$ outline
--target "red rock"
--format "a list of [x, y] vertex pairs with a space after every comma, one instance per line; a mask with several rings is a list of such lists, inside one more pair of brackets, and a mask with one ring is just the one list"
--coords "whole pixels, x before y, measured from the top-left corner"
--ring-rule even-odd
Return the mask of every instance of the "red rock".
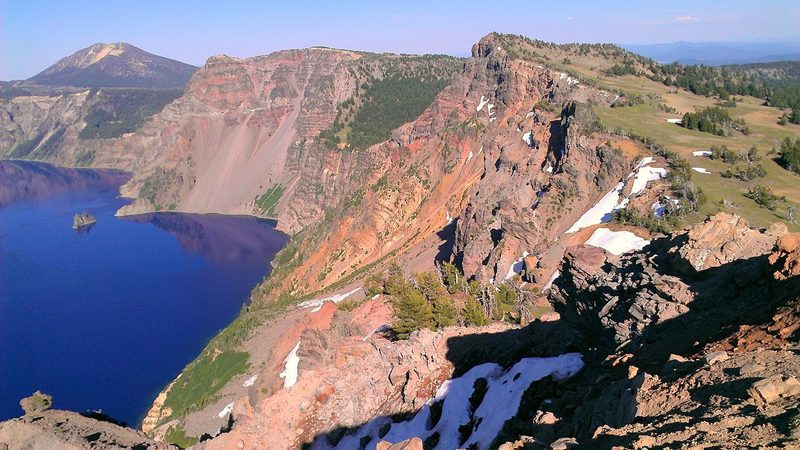
[[376, 450], [423, 450], [423, 441], [418, 437], [414, 437], [394, 444], [392, 444], [386, 441], [379, 442], [376, 446]]
[[772, 250], [779, 238], [788, 233], [786, 226], [779, 222], [762, 231], [750, 228], [748, 222], [742, 217], [726, 213], [718, 213], [700, 224], [689, 227], [686, 237], [686, 242], [670, 250], [673, 262], [685, 262], [689, 266], [683, 266], [686, 272], [698, 272], [723, 265], [735, 260], [746, 259], [767, 254]]
[[317, 402], [324, 404], [326, 404], [335, 391], [334, 387], [330, 385], [325, 385], [318, 388], [314, 395]]
[[783, 236], [778, 240], [776, 248], [770, 256], [769, 262], [776, 266], [777, 270], [774, 275], [775, 279], [779, 280], [783, 280], [800, 275], [800, 233], [791, 233]]

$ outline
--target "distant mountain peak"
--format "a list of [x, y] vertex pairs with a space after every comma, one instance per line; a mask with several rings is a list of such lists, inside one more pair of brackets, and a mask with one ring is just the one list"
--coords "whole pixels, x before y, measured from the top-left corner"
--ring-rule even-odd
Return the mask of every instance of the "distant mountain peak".
[[115, 43], [96, 43], [60, 60], [29, 80], [36, 83], [47, 85], [88, 87], [96, 88], [105, 87], [182, 88], [197, 68], [188, 64], [149, 53], [123, 41]]
[[122, 42], [108, 44], [102, 43], [97, 43], [85, 49], [74, 54], [75, 57], [74, 62], [75, 67], [87, 67], [99, 61], [108, 56], [121, 56], [124, 52], [130, 48], [135, 48], [132, 45]]

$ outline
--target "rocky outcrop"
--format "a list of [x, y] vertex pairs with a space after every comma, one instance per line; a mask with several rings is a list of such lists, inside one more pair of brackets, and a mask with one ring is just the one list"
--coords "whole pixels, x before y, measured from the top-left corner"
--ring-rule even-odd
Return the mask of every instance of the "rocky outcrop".
[[[673, 235], [653, 240], [645, 251], [617, 257], [599, 248], [583, 246], [569, 249], [559, 269], [562, 274], [554, 284], [551, 296], [563, 318], [580, 325], [591, 336], [599, 339], [607, 346], [606, 351], [620, 350], [632, 351], [645, 340], [657, 339], [647, 335], [659, 329], [668, 328], [667, 323], [690, 312], [695, 305], [703, 309], [718, 306], [728, 312], [746, 318], [748, 301], [755, 304], [772, 289], [781, 288], [765, 280], [764, 272], [770, 270], [767, 257], [781, 236], [787, 233], [785, 225], [775, 225], [764, 231], [749, 228], [743, 219], [726, 214], [718, 215]], [[725, 314], [719, 314], [711, 320], [718, 321]], [[734, 302], [736, 307], [724, 306], [726, 302]]]
[[473, 47], [473, 59], [487, 68], [484, 76], [488, 81], [479, 92], [489, 108], [487, 129], [483, 134], [481, 142], [484, 164], [483, 176], [471, 189], [466, 207], [458, 219], [454, 257], [462, 266], [465, 275], [487, 283], [490, 279], [503, 280], [515, 260], [527, 254], [539, 255], [623, 176], [630, 170], [628, 159], [607, 145], [608, 138], [592, 134], [595, 119], [587, 105], [576, 103], [564, 110], [560, 117], [538, 107], [549, 102], [560, 104], [571, 99], [593, 96], [604, 98], [599, 91], [577, 84], [565, 82], [564, 74], [551, 71], [524, 59], [512, 57], [497, 35], [489, 35]]
[[774, 275], [777, 280], [783, 280], [800, 275], [800, 234], [796, 233], [792, 233], [783, 236], [778, 240], [777, 247], [770, 257], [769, 262], [774, 265], [777, 269]]
[[674, 234], [656, 239], [642, 251], [617, 258], [600, 249], [578, 246], [568, 250], [560, 268], [562, 275], [555, 282], [550, 296], [563, 318], [579, 327], [597, 362], [555, 403], [556, 412], [571, 417], [571, 424], [582, 445], [601, 448], [619, 446], [630, 448], [713, 446], [729, 447], [797, 445], [800, 431], [792, 416], [800, 400], [800, 387], [795, 380], [800, 372], [796, 333], [800, 326], [800, 279], [792, 271], [800, 249], [796, 244], [797, 234], [786, 234], [785, 226], [778, 224], [766, 230], [749, 229], [739, 217], [721, 214]]
[[153, 450], [179, 449], [178, 447], [154, 441], [141, 432], [102, 419], [102, 415], [83, 415], [68, 411], [48, 410], [0, 423], [0, 447], [7, 449], [104, 449], [135, 448]]
[[694, 273], [726, 264], [736, 260], [741, 260], [761, 256], [771, 251], [777, 239], [788, 232], [786, 225], [779, 222], [765, 230], [751, 229], [744, 218], [726, 213], [720, 213], [710, 218], [700, 225], [692, 227], [685, 235], [685, 242], [681, 242], [670, 250], [673, 265], [684, 272], [689, 273]]

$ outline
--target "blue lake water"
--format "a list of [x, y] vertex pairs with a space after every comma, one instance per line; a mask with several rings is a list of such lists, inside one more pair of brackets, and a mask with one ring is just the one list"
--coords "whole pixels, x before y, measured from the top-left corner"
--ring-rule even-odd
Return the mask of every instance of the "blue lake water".
[[[125, 177], [120, 173], [61, 169], [41, 164], [0, 161], [0, 421], [20, 415], [19, 400], [37, 390], [53, 394], [56, 409], [99, 410], [131, 425], [138, 424], [157, 393], [193, 359], [216, 332], [231, 322], [248, 298], [252, 288], [269, 272], [269, 262], [285, 243], [287, 236], [275, 230], [272, 222], [246, 217], [164, 213], [118, 218], [113, 213], [127, 202], [116, 194]], [[97, 217], [97, 223], [83, 233], [71, 229], [73, 214], [84, 210]]]

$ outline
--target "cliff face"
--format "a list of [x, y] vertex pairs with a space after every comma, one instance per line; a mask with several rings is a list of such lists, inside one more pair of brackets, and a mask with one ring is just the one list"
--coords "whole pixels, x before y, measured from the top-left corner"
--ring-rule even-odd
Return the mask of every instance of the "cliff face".
[[53, 96], [43, 95], [27, 95], [0, 99], [0, 153], [1, 157], [40, 159], [69, 166], [75, 164], [75, 154], [79, 145], [78, 134], [83, 127], [83, 118], [88, 112], [93, 100], [88, 90], [84, 91]]
[[[0, 125], [6, 130], [0, 150], [5, 156], [44, 160], [63, 165], [87, 165], [125, 169], [133, 173], [133, 178], [122, 190], [124, 195], [138, 199], [121, 214], [167, 209], [190, 212], [244, 213], [277, 217], [283, 230], [295, 231], [318, 220], [326, 209], [341, 202], [343, 197], [364, 184], [364, 173], [381, 161], [381, 156], [339, 150], [316, 139], [322, 130], [329, 129], [341, 111], [340, 104], [363, 93], [364, 85], [389, 77], [402, 79], [447, 80], [460, 65], [458, 59], [447, 57], [420, 57], [368, 54], [321, 48], [283, 51], [244, 60], [223, 56], [212, 57], [189, 81], [182, 96], [151, 117], [134, 132], [120, 134], [112, 132], [81, 133], [87, 123], [90, 110], [97, 109], [105, 91], [88, 91], [69, 94], [48, 92], [49, 96], [20, 95], [3, 100]], [[274, 191], [273, 199], [256, 205], [256, 198]]]
[[332, 221], [323, 224], [319, 234], [325, 236], [302, 250], [303, 262], [284, 286], [311, 285], [318, 288], [388, 256], [399, 253], [441, 230], [451, 218], [457, 219], [454, 259], [462, 265], [465, 275], [486, 283], [493, 278], [502, 279], [522, 253], [541, 253], [630, 169], [631, 163], [620, 151], [612, 149], [613, 138], [593, 132], [591, 110], [579, 104], [562, 116], [549, 105], [575, 100], [609, 103], [608, 94], [585, 86], [567, 76], [506, 53], [495, 35], [489, 35], [478, 44], [463, 70], [417, 119], [395, 130], [390, 141], [370, 148], [367, 153], [376, 164], [357, 200]]
[[471, 193], [466, 210], [459, 216], [454, 252], [456, 260], [461, 262], [465, 276], [484, 282], [504, 279], [514, 261], [527, 254], [540, 255], [629, 170], [629, 162], [622, 153], [613, 149], [607, 136], [593, 133], [594, 119], [588, 107], [579, 104], [572, 109], [563, 111], [560, 118], [542, 109], [543, 102], [558, 104], [574, 99], [595, 98], [600, 102], [607, 100], [600, 92], [574, 84], [561, 74], [552, 72], [521, 59], [511, 59], [490, 35], [475, 46], [474, 54], [488, 54], [486, 66], [493, 82], [486, 95], [497, 104], [501, 122], [486, 138], [484, 174]]
[[[313, 49], [309, 50], [280, 52], [269, 56], [242, 60], [226, 57], [212, 57], [190, 82], [183, 97], [170, 105], [137, 133], [119, 143], [126, 153], [139, 153], [134, 179], [124, 189], [125, 193], [138, 198], [138, 202], [122, 212], [129, 213], [165, 208], [172, 203], [178, 211], [237, 213], [254, 213], [254, 199], [271, 187], [281, 184], [287, 187], [286, 197], [291, 196], [291, 184], [297, 175], [285, 171], [291, 144], [318, 133], [335, 119], [337, 104], [345, 100], [355, 88], [356, 80], [343, 80], [344, 64], [358, 59], [359, 55], [349, 52]], [[152, 185], [161, 188], [151, 194]], [[292, 224], [286, 224], [285, 229], [292, 229]]]

